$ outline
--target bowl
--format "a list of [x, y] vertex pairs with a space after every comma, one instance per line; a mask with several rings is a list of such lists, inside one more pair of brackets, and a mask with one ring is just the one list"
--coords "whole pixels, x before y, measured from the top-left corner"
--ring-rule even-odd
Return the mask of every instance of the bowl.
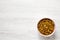
[[53, 20], [49, 18], [42, 18], [42, 19], [38, 21], [37, 28], [40, 35], [44, 37], [49, 37], [53, 35], [55, 31], [55, 25], [54, 20]]

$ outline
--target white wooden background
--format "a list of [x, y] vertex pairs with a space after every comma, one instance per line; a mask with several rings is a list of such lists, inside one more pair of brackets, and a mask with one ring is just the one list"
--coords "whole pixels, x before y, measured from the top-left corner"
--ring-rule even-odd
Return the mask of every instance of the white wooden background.
[[[0, 0], [0, 40], [60, 40], [60, 0]], [[38, 20], [39, 20], [42, 18], [46, 17], [50, 18], [54, 20], [56, 25], [56, 31], [54, 35], [50, 37], [46, 38], [42, 37], [38, 34], [37, 27], [36, 28]]]

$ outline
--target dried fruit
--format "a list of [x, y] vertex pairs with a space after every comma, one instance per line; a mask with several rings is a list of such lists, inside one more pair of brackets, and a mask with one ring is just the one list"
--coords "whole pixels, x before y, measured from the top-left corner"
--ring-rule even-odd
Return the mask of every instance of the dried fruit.
[[38, 31], [44, 35], [48, 35], [52, 33], [53, 33], [55, 24], [54, 23], [51, 19], [47, 18], [43, 18], [43, 19], [39, 21], [37, 27], [38, 27]]

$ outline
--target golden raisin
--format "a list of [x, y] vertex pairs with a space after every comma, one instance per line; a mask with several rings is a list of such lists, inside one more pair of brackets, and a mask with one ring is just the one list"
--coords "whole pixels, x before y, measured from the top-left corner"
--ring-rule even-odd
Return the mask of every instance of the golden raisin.
[[43, 34], [45, 35], [49, 35], [49, 34], [53, 33], [54, 29], [54, 25], [55, 25], [53, 21], [52, 20], [48, 18], [45, 18], [41, 20], [38, 22], [37, 28], [38, 26], [38, 31]]

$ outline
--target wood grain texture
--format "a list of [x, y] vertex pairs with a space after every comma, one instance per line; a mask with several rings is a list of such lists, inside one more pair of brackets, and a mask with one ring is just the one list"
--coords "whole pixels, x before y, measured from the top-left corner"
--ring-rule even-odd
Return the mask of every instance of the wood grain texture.
[[[60, 30], [59, 32], [60, 28], [60, 1], [58, 0], [0, 0], [0, 40], [59, 40], [60, 38], [59, 33], [60, 35]], [[47, 38], [43, 38], [39, 36], [37, 30], [36, 25], [39, 19], [40, 21], [41, 18], [45, 18], [43, 17], [53, 18], [51, 19], [55, 20], [56, 26], [56, 32], [54, 36], [52, 37]]]

